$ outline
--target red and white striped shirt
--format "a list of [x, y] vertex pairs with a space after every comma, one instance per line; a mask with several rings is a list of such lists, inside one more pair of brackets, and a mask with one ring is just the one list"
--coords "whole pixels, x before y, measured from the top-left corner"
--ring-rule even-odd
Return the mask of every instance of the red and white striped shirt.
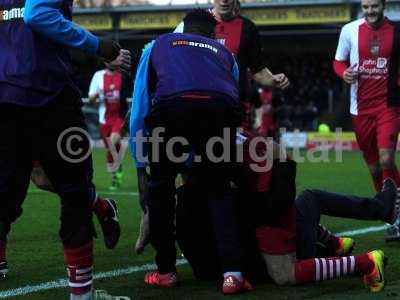
[[355, 66], [359, 73], [358, 80], [351, 85], [351, 90], [350, 113], [354, 115], [363, 114], [373, 114], [383, 109], [387, 108], [388, 104], [398, 103], [398, 99], [393, 101], [392, 96], [397, 92], [393, 90], [398, 87], [393, 84], [393, 80], [397, 81], [398, 49], [395, 26], [390, 20], [386, 19], [380, 27], [376, 28], [370, 26], [365, 19], [360, 19], [347, 24], [342, 28], [335, 57], [335, 61], [345, 62], [350, 64], [350, 66]]

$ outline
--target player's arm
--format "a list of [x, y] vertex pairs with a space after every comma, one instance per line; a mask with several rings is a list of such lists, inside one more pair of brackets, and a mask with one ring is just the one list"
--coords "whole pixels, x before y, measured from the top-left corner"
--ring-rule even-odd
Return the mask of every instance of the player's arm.
[[93, 76], [91, 82], [89, 86], [88, 98], [90, 103], [95, 103], [100, 96], [100, 88], [101, 74], [98, 70]]
[[272, 72], [266, 67], [261, 70], [253, 75], [253, 79], [260, 85], [265, 87], [274, 88], [285, 89], [289, 87], [290, 85], [289, 79], [287, 78], [285, 74], [281, 73], [277, 74], [272, 74]]
[[337, 48], [334, 61], [333, 62], [333, 68], [336, 75], [343, 79], [346, 83], [351, 84], [356, 82], [358, 76], [357, 65], [350, 66], [348, 61], [349, 61], [351, 49], [351, 43], [349, 35], [349, 25], [345, 25], [342, 29], [340, 34]]
[[282, 73], [274, 74], [268, 69], [262, 56], [262, 51], [261, 42], [258, 30], [253, 23], [247, 23], [248, 32], [250, 44], [249, 49], [248, 57], [249, 67], [255, 81], [260, 85], [265, 87], [274, 88], [285, 89], [289, 87], [290, 83], [286, 75]]
[[148, 83], [150, 64], [150, 56], [153, 44], [146, 45], [146, 46], [140, 59], [134, 85], [133, 98], [132, 96], [133, 102], [131, 111], [129, 128], [130, 130], [130, 137], [129, 142], [132, 155], [135, 161], [136, 167], [138, 169], [145, 168], [147, 162], [145, 156], [146, 151], [145, 146], [144, 139], [147, 135], [144, 121], [150, 109], [150, 98], [148, 87]]
[[99, 55], [109, 61], [115, 60], [120, 53], [120, 48], [118, 44], [112, 41], [104, 40], [101, 41], [95, 36], [75, 23], [69, 20], [62, 15], [60, 8], [64, 1], [62, 0], [28, 0], [25, 2], [24, 21], [34, 31], [57, 43], [70, 47], [77, 48], [88, 53]]
[[143, 251], [145, 246], [148, 242], [149, 231], [148, 214], [145, 201], [148, 191], [148, 175], [146, 169], [145, 153], [146, 153], [145, 145], [144, 141], [138, 141], [139, 136], [143, 137], [146, 136], [144, 120], [149, 111], [150, 103], [148, 85], [150, 62], [150, 54], [154, 43], [149, 43], [144, 49], [138, 65], [134, 86], [132, 105], [129, 124], [130, 134], [129, 143], [131, 152], [136, 164], [137, 174], [137, 182], [139, 194], [139, 202], [143, 212], [140, 228], [139, 236], [135, 245], [135, 251], [139, 254]]

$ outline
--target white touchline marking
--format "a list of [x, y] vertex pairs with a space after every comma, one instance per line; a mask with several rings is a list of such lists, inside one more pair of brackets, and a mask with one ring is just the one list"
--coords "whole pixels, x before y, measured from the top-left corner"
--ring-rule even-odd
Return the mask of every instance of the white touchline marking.
[[377, 232], [385, 230], [389, 225], [381, 225], [383, 226], [378, 226], [363, 228], [349, 231], [341, 232], [334, 235], [341, 236], [354, 236], [361, 235], [373, 232]]
[[[68, 283], [66, 279], [58, 279], [56, 280], [42, 283], [34, 285], [27, 285], [23, 287], [2, 291], [0, 293], [0, 299], [3, 299], [13, 297], [20, 296], [52, 289], [68, 287]], [[132, 266], [127, 268], [114, 270], [105, 272], [101, 272], [94, 275], [94, 279], [101, 279], [112, 278], [131, 274], [145, 271], [156, 270], [156, 264], [145, 264], [140, 266]], [[377, 232], [382, 231], [387, 228], [388, 225], [384, 225], [382, 226], [378, 226], [363, 228], [355, 230], [347, 231], [338, 233], [335, 235], [342, 236], [353, 236], [362, 235], [373, 232]], [[177, 259], [177, 265], [184, 265], [188, 262], [184, 259]]]
[[[68, 287], [68, 282], [65, 278], [55, 280], [35, 285], [28, 285], [21, 287], [0, 292], [0, 299], [8, 298], [12, 297], [21, 296], [33, 293], [57, 288], [64, 288]], [[117, 277], [130, 274], [135, 273], [146, 271], [156, 270], [156, 264], [145, 264], [140, 266], [134, 266], [123, 269], [118, 269], [106, 272], [101, 272], [94, 275], [94, 279], [101, 279]], [[176, 263], [177, 266], [186, 264], [188, 262], [184, 259], [178, 259]]]

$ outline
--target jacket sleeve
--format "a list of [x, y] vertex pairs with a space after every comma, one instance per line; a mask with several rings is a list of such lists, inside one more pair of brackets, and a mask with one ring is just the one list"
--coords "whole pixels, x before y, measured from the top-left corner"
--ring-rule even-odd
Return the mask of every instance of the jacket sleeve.
[[34, 31], [44, 36], [53, 41], [70, 47], [77, 48], [88, 53], [95, 54], [98, 48], [99, 42], [98, 38], [73, 22], [64, 17], [60, 10], [60, 8], [64, 1], [62, 0], [26, 0], [24, 12], [24, 22]]
[[130, 134], [129, 143], [131, 152], [137, 168], [141, 168], [145, 167], [147, 163], [146, 154], [147, 154], [146, 143], [139, 141], [140, 138], [147, 137], [148, 133], [145, 127], [145, 117], [147, 116], [150, 109], [150, 102], [148, 88], [149, 65], [151, 52], [154, 42], [151, 43], [146, 45], [141, 56], [138, 67], [134, 85], [132, 109], [130, 119]]

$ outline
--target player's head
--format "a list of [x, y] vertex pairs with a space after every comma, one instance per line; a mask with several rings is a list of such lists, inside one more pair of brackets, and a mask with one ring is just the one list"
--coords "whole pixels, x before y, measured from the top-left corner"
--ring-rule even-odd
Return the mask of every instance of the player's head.
[[361, 8], [367, 23], [373, 26], [376, 26], [380, 24], [384, 18], [384, 11], [386, 4], [386, 0], [361, 0]]
[[184, 24], [184, 32], [187, 33], [197, 34], [211, 38], [214, 38], [214, 32], [216, 24], [216, 21], [212, 14], [205, 10], [201, 9], [194, 9], [186, 14], [183, 20]]
[[214, 0], [213, 3], [214, 6], [213, 11], [216, 16], [222, 20], [227, 20], [235, 16], [239, 11], [237, 8], [238, 4], [238, 0]]

